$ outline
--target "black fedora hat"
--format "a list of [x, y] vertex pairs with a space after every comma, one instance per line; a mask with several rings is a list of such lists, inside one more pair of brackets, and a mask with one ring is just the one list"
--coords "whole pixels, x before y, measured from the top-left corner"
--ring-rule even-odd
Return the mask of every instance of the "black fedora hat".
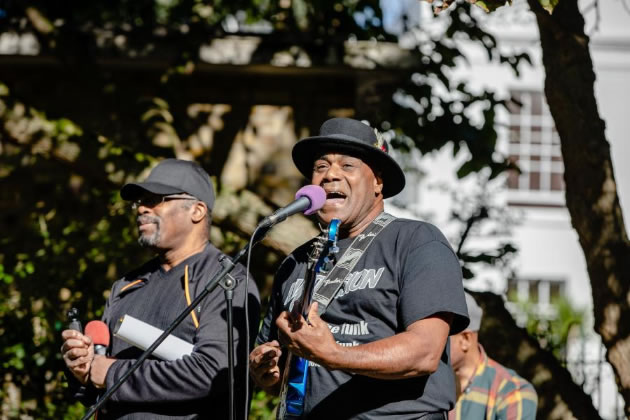
[[333, 118], [324, 122], [321, 126], [319, 136], [307, 137], [297, 142], [292, 149], [292, 158], [299, 171], [308, 179], [312, 177], [314, 160], [324, 153], [337, 150], [362, 159], [376, 172], [380, 172], [383, 179], [383, 197], [387, 198], [398, 194], [405, 187], [405, 177], [403, 171], [396, 161], [389, 154], [389, 144], [375, 130], [363, 122], [348, 118]]

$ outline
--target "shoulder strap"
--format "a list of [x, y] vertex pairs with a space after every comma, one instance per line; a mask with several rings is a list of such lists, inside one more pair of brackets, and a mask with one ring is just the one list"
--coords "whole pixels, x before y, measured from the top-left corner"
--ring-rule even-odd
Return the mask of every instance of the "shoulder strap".
[[374, 239], [395, 217], [387, 213], [383, 212], [376, 217], [364, 231], [357, 236], [326, 277], [318, 286], [313, 294], [313, 300], [318, 302], [318, 314], [321, 316], [326, 310], [328, 306], [337, 294], [347, 276], [352, 270]]

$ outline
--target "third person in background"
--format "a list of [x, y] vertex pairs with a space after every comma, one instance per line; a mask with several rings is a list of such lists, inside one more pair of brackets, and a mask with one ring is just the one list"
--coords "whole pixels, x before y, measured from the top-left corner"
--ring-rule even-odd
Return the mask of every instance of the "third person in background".
[[472, 296], [466, 292], [466, 300], [470, 321], [467, 329], [451, 337], [451, 354], [452, 364], [458, 384], [458, 399], [455, 407], [449, 414], [449, 420], [531, 420], [536, 419], [537, 395], [533, 386], [514, 371], [503, 366], [486, 355], [483, 346], [478, 342], [478, 333], [481, 323], [483, 312]]

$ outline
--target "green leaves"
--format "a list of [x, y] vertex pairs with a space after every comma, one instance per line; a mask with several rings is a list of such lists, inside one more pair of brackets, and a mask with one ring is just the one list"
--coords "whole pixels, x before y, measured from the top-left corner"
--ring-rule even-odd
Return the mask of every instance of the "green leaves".
[[60, 380], [59, 331], [66, 324], [65, 313], [71, 304], [79, 307], [84, 322], [99, 317], [102, 312], [103, 293], [119, 273], [111, 260], [131, 268], [131, 259], [145, 258], [141, 250], [129, 251], [126, 245], [135, 241], [134, 235], [129, 233], [131, 224], [129, 214], [119, 211], [118, 185], [111, 181], [120, 175], [120, 168], [125, 167], [124, 175], [136, 176], [136, 169], [145, 167], [145, 152], [128, 153], [129, 147], [90, 133], [68, 116], [48, 117], [55, 112], [40, 110], [18, 100], [9, 93], [0, 97], [0, 121], [2, 144], [0, 151], [1, 231], [0, 246], [0, 349], [0, 363], [10, 382], [28, 390], [29, 404], [12, 408], [19, 414], [39, 418], [62, 418], [69, 409], [67, 399], [61, 393]]
[[[538, 0], [543, 8], [549, 12], [551, 15], [554, 9], [560, 1], [561, 0]], [[563, 0], [566, 1], [572, 1], [570, 0]]]
[[255, 419], [268, 419], [270, 420], [275, 418], [275, 408], [279, 402], [279, 397], [276, 397], [269, 395], [262, 391], [257, 391], [259, 392], [254, 393], [251, 404], [250, 412], [249, 417]]
[[14, 278], [14, 276], [10, 274], [5, 272], [3, 264], [0, 264], [0, 281], [1, 281], [6, 284], [10, 284], [13, 282]]
[[517, 302], [517, 306], [522, 313], [525, 314], [527, 320], [526, 327], [530, 335], [537, 338], [541, 347], [552, 352], [557, 359], [566, 363], [566, 357], [567, 345], [570, 334], [578, 329], [580, 336], [585, 336], [586, 322], [586, 310], [574, 308], [565, 297], [560, 297], [550, 302], [550, 306], [553, 312], [553, 316], [542, 316], [537, 312], [536, 305], [531, 302]]
[[22, 344], [18, 343], [11, 346], [5, 347], [2, 352], [2, 357], [3, 361], [2, 365], [4, 369], [14, 368], [15, 369], [20, 370], [24, 368], [24, 359], [26, 356], [26, 352]]
[[[479, 7], [487, 13], [491, 13], [500, 7], [512, 4], [512, 0], [465, 0], [469, 3]], [[452, 4], [458, 2], [455, 0], [444, 0], [440, 1], [430, 0], [424, 0], [430, 3], [435, 3], [434, 12], [438, 13], [449, 8]], [[538, 0], [543, 8], [551, 14], [553, 10], [560, 0]]]
[[513, 0], [471, 0], [470, 2], [475, 5], [481, 8], [487, 12], [491, 12], [502, 6], [507, 5], [511, 5]]
[[[491, 12], [502, 6], [512, 4], [512, 0], [465, 0], [469, 3], [479, 7], [486, 12]], [[424, 0], [430, 3], [434, 3], [434, 12], [439, 13], [449, 8], [452, 4], [457, 3], [457, 0], [443, 0], [439, 1], [431, 0]]]

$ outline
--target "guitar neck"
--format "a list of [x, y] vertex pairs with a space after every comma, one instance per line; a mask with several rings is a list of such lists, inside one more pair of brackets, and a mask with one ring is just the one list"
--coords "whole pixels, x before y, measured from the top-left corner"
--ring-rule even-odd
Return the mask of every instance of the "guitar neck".
[[[307, 360], [289, 353], [286, 362], [282, 382], [280, 405], [277, 411], [277, 419], [296, 419], [302, 416], [304, 408], [309, 365]], [[307, 312], [310, 304], [317, 275], [322, 263], [331, 258], [333, 254], [337, 252], [336, 244], [338, 220], [334, 219], [330, 226], [326, 237], [323, 236], [317, 239], [310, 253], [304, 281], [302, 298], [295, 302], [292, 311], [295, 320], [301, 315], [307, 318]]]
[[304, 281], [303, 291], [301, 299], [295, 302], [292, 312], [295, 316], [301, 315], [306, 317], [311, 302], [312, 294], [316, 280], [317, 275], [316, 270], [317, 262], [324, 246], [317, 243], [313, 245], [315, 248], [309, 257], [309, 263], [308, 263]]

